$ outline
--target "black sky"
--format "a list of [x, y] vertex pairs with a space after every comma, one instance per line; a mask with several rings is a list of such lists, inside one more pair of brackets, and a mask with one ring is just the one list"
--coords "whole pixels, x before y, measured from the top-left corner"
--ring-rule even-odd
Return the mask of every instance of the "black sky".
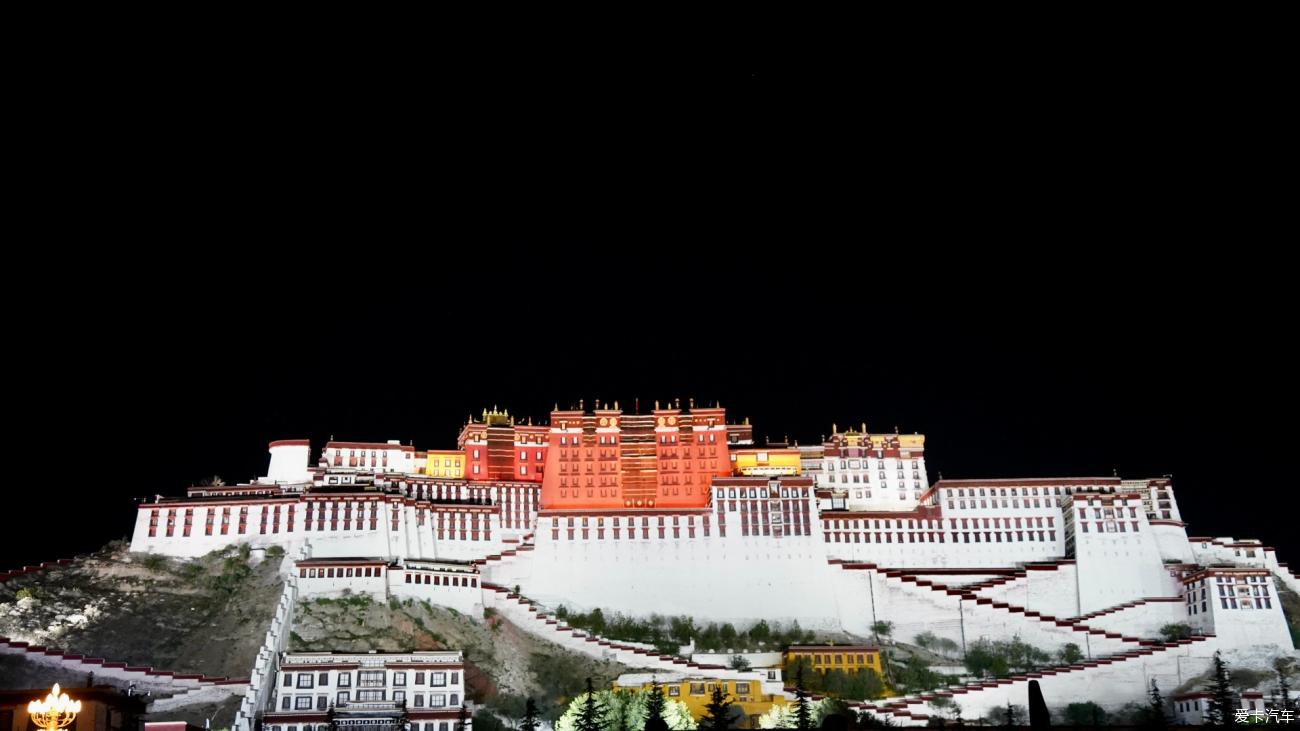
[[11, 272], [12, 428], [39, 458], [16, 460], [0, 554], [7, 566], [78, 553], [130, 532], [136, 496], [175, 495], [208, 474], [244, 481], [266, 470], [266, 442], [280, 438], [413, 439], [418, 447], [450, 447], [465, 416], [496, 404], [538, 420], [558, 401], [717, 400], [761, 434], [815, 442], [835, 422], [926, 433], [930, 478], [1170, 474], [1191, 533], [1259, 538], [1295, 558], [1289, 414], [1294, 412], [1290, 265], [1270, 250], [1289, 204], [1266, 175], [1283, 136], [1267, 84], [1168, 68], [1157, 84], [1121, 65], [1020, 63], [895, 65], [889, 74], [749, 73], [578, 79], [564, 85], [527, 75], [458, 83], [455, 96], [417, 104], [375, 99], [397, 85], [309, 78], [338, 97], [279, 93], [244, 70], [197, 65], [190, 85], [167, 84], [177, 72], [154, 71], [109, 89], [90, 74], [79, 81], [111, 110], [94, 136], [76, 139], [62, 161], [80, 175], [72, 184], [47, 171], [35, 183], [53, 240], [34, 253], [41, 265]]

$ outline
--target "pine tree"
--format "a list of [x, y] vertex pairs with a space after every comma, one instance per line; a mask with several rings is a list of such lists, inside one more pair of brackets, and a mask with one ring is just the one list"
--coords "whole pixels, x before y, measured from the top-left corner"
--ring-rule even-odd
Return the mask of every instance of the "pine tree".
[[526, 705], [524, 715], [520, 727], [520, 731], [537, 731], [538, 727], [537, 709], [533, 699], [530, 696], [526, 701]]
[[705, 714], [700, 720], [699, 727], [701, 731], [727, 731], [731, 726], [731, 718], [730, 714], [732, 703], [723, 688], [723, 683], [719, 682], [714, 688], [709, 702], [706, 707]]
[[1277, 669], [1278, 683], [1277, 693], [1280, 697], [1278, 705], [1278, 710], [1295, 710], [1294, 705], [1290, 698], [1290, 688], [1286, 672], [1282, 669]]
[[1222, 659], [1220, 653], [1216, 652], [1213, 658], [1214, 669], [1212, 678], [1206, 689], [1212, 695], [1208, 702], [1207, 717], [1207, 724], [1220, 726], [1232, 724], [1235, 718], [1235, 712], [1239, 704], [1230, 684], [1226, 664]]
[[1004, 725], [1007, 727], [1011, 727], [1019, 725], [1017, 709], [1008, 701], [1005, 711], [1005, 721]]
[[657, 682], [657, 678], [652, 676], [651, 685], [647, 692], [648, 694], [646, 701], [646, 715], [647, 723], [651, 719], [663, 717], [665, 706], [665, 699], [661, 685]]
[[1159, 691], [1157, 683], [1153, 678], [1151, 684], [1151, 688], [1149, 694], [1150, 703], [1146, 721], [1146, 725], [1153, 728], [1166, 728], [1169, 724], [1169, 720], [1165, 711], [1165, 703], [1162, 696]]
[[467, 706], [463, 703], [460, 708], [458, 715], [457, 731], [465, 731], [469, 728], [468, 723], [469, 715]]
[[811, 712], [807, 693], [804, 688], [803, 675], [803, 666], [799, 664], [796, 674], [796, 728], [802, 731], [812, 728]]
[[580, 707], [575, 723], [575, 731], [603, 731], [603, 724], [605, 712], [603, 705], [598, 699], [589, 676], [586, 680], [586, 695]]

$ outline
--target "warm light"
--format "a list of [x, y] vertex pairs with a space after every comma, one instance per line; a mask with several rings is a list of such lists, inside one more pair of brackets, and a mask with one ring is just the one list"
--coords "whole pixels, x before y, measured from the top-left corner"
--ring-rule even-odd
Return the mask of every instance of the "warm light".
[[66, 693], [60, 694], [60, 686], [56, 683], [52, 688], [52, 692], [43, 700], [31, 701], [28, 705], [28, 712], [34, 724], [46, 731], [52, 731], [70, 726], [81, 709], [81, 701], [72, 701]]

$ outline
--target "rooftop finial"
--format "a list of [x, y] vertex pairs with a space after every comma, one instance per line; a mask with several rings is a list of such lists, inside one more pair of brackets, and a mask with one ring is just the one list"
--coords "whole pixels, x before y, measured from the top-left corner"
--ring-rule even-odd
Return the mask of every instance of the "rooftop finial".
[[837, 424], [833, 422], [832, 427], [832, 434], [834, 434], [838, 433], [838, 431]]
[[861, 422], [861, 430], [864, 435], [867, 432], [865, 424], [865, 420], [864, 422]]
[[619, 402], [616, 400], [615, 399], [614, 406], [614, 410], [619, 410]]
[[660, 402], [657, 400], [655, 400], [654, 405], [655, 410], [659, 410], [660, 408]]
[[693, 397], [688, 398], [689, 407], [692, 411], [695, 408], [694, 403]]

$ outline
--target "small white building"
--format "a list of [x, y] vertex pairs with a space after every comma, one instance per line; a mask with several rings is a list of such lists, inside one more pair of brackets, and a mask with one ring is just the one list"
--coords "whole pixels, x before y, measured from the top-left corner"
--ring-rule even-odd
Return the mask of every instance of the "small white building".
[[[1204, 725], [1208, 723], [1207, 716], [1212, 695], [1207, 690], [1175, 695], [1173, 701], [1176, 725]], [[1266, 710], [1262, 691], [1246, 691], [1239, 694], [1238, 710], [1250, 714]], [[1240, 713], [1234, 713], [1234, 718], [1228, 719], [1230, 725]]]
[[[465, 694], [464, 661], [459, 651], [420, 651], [404, 653], [283, 653], [272, 693], [260, 720], [263, 731], [335, 731], [345, 729], [372, 731], [470, 731], [472, 724]], [[463, 730], [459, 727], [463, 708], [466, 719]]]
[[1199, 634], [1214, 634], [1230, 647], [1262, 645], [1277, 647], [1290, 647], [1290, 635], [1271, 573], [1264, 569], [1213, 567], [1194, 572], [1182, 579], [1187, 621]]
[[321, 466], [327, 469], [352, 469], [373, 474], [382, 473], [418, 474], [425, 466], [423, 460], [416, 460], [416, 451], [413, 445], [403, 445], [397, 440], [389, 440], [383, 443], [331, 441], [326, 444], [321, 457]]

